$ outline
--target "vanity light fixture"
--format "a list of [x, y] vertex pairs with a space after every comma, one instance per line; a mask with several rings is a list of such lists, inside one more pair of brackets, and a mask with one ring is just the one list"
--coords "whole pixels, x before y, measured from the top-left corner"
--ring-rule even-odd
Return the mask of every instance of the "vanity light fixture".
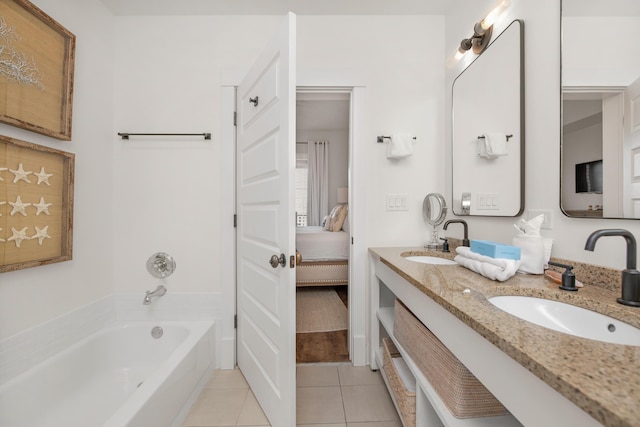
[[474, 33], [470, 38], [466, 38], [461, 41], [457, 54], [463, 55], [466, 51], [471, 50], [476, 54], [481, 54], [486, 48], [491, 40], [493, 28], [493, 25], [504, 11], [510, 5], [510, 0], [500, 0], [482, 20], [474, 25]]

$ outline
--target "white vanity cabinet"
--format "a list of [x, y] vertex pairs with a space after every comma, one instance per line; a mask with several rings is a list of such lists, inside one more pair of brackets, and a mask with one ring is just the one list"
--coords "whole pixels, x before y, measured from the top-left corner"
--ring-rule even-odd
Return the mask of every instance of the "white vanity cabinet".
[[[545, 425], [553, 426], [576, 425], [599, 425], [596, 421], [542, 381], [412, 284], [406, 280], [375, 256], [371, 256], [371, 324], [371, 369], [382, 369], [382, 358], [381, 339], [387, 337], [391, 338], [416, 379], [416, 427], [437, 426], [498, 426]], [[396, 298], [401, 301], [511, 413], [503, 416], [468, 418], [461, 419], [453, 416], [427, 379], [393, 335], [394, 305]]]

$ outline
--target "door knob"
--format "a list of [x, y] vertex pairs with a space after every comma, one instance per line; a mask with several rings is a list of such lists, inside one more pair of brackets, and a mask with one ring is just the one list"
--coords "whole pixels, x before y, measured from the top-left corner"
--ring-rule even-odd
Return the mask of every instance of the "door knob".
[[286, 264], [286, 258], [284, 254], [280, 254], [280, 256], [279, 257], [276, 253], [270, 258], [269, 262], [272, 267], [273, 268], [277, 268], [280, 264], [283, 268]]
[[256, 107], [258, 106], [259, 98], [257, 95], [255, 98], [249, 98], [249, 102], [254, 104], [254, 107]]

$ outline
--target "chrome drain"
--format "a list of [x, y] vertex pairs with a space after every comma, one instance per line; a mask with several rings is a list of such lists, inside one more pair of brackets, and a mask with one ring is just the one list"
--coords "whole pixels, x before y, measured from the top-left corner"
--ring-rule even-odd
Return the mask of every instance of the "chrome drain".
[[156, 339], [158, 339], [162, 337], [163, 335], [163, 331], [162, 327], [158, 326], [156, 326], [152, 328], [151, 332], [151, 336]]

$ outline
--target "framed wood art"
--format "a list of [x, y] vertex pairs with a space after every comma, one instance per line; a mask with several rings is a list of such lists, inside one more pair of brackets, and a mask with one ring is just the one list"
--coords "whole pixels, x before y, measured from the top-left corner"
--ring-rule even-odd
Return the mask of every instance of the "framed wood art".
[[72, 239], [74, 172], [75, 155], [62, 151], [3, 136], [0, 136], [0, 273], [63, 261], [72, 260]]
[[27, 0], [0, 0], [0, 121], [8, 124], [63, 140], [70, 140], [72, 127], [72, 107], [75, 36], [33, 4]]

